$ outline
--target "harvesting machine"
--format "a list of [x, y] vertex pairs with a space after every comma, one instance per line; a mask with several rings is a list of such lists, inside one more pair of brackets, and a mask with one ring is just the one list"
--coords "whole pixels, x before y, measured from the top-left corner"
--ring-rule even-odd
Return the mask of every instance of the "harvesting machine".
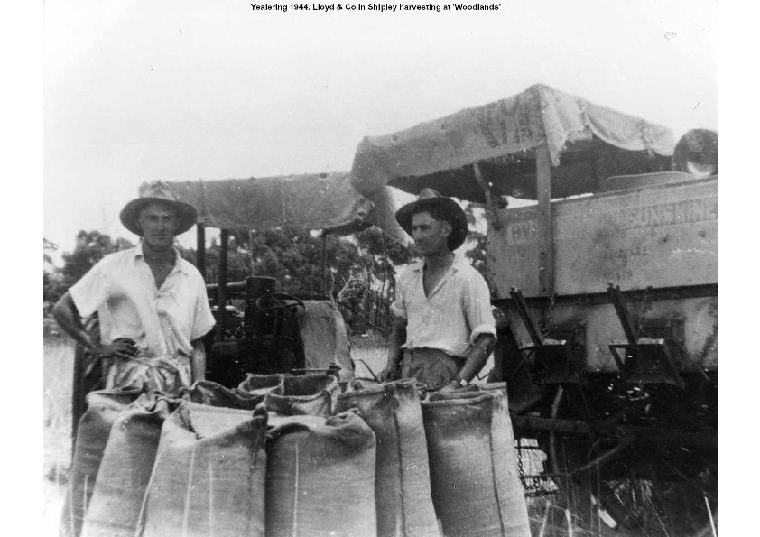
[[522, 476], [528, 494], [556, 494], [558, 484], [562, 502], [574, 513], [644, 534], [687, 534], [714, 523], [717, 515], [718, 257], [718, 207], [717, 134], [701, 130], [691, 131], [677, 144], [668, 129], [538, 84], [515, 96], [424, 123], [390, 135], [366, 137], [359, 145], [352, 171], [352, 183], [365, 197], [382, 197], [388, 185], [415, 194], [427, 186], [447, 196], [482, 204], [487, 215], [487, 274], [497, 317], [498, 338], [495, 365], [488, 380], [508, 382], [511, 415], [519, 445], [536, 445], [548, 455], [545, 473]]

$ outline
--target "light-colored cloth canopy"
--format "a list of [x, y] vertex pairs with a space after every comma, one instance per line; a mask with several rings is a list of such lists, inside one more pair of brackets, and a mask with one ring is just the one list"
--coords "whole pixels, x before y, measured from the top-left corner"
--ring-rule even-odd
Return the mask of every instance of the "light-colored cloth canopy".
[[366, 220], [373, 204], [351, 187], [346, 171], [328, 174], [307, 174], [278, 177], [204, 181], [183, 181], [167, 182], [171, 190], [181, 200], [194, 206], [198, 212], [198, 222], [213, 227], [232, 229], [262, 229], [282, 226], [303, 229], [323, 229], [340, 230], [345, 228], [360, 227]]
[[384, 189], [374, 193], [371, 200], [363, 196], [351, 186], [348, 172], [334, 172], [260, 178], [201, 181], [170, 181], [166, 183], [177, 198], [194, 206], [198, 212], [198, 222], [211, 227], [231, 229], [262, 229], [278, 227], [288, 227], [300, 229], [323, 229], [336, 234], [351, 234], [373, 224], [380, 226], [390, 235], [398, 240], [406, 241], [406, 236], [398, 225], [386, 216], [393, 213], [392, 196]]
[[548, 146], [552, 166], [559, 167], [563, 151], [586, 149], [595, 144], [607, 144], [623, 150], [670, 156], [676, 143], [669, 129], [562, 92], [543, 85], [534, 85], [520, 94], [481, 106], [462, 110], [458, 113], [420, 124], [394, 134], [365, 137], [358, 147], [352, 170], [351, 182], [363, 195], [371, 197], [388, 183], [416, 194], [422, 184], [414, 178], [428, 176], [426, 185], [438, 189], [442, 194], [478, 201], [481, 197], [477, 183], [465, 184], [461, 176], [431, 175], [458, 169], [476, 162], [491, 162], [506, 158], [505, 163], [517, 165], [521, 157], [532, 159], [532, 153], [537, 147]]

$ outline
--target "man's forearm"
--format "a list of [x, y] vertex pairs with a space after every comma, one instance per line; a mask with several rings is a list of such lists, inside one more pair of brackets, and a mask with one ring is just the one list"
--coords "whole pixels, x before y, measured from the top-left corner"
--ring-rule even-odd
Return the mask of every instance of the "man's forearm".
[[92, 339], [81, 322], [78, 309], [67, 291], [54, 307], [52, 311], [53, 316], [60, 327], [78, 343], [94, 353], [98, 353], [98, 343]]
[[487, 334], [482, 334], [477, 339], [464, 365], [457, 376], [457, 379], [463, 379], [467, 381], [472, 380], [485, 365], [489, 356], [492, 351], [495, 340], [494, 336]]
[[402, 350], [402, 346], [406, 339], [406, 319], [394, 318], [392, 327], [392, 331], [389, 340], [390, 345], [387, 356], [387, 360], [385, 368], [385, 372], [391, 372], [396, 370], [400, 364], [403, 352]]
[[389, 360], [389, 364], [392, 363], [397, 366], [400, 363], [402, 354], [402, 346], [406, 339], [406, 320], [397, 318], [394, 319], [392, 331], [390, 339], [390, 347], [388, 356]]
[[191, 375], [193, 383], [201, 380], [205, 380], [206, 366], [206, 355], [205, 346], [202, 339], [196, 339], [191, 342], [192, 347], [191, 360]]

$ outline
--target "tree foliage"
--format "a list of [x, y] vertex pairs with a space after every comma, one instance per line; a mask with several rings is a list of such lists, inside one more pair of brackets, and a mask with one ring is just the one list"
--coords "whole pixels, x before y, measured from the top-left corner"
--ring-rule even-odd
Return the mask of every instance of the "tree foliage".
[[60, 278], [57, 278], [56, 275], [48, 273], [43, 271], [43, 302], [57, 302], [67, 289], [63, 284]]
[[132, 242], [120, 237], [114, 240], [108, 235], [103, 234], [96, 230], [87, 231], [81, 230], [76, 237], [77, 241], [73, 252], [62, 254], [64, 265], [59, 274], [51, 274], [43, 273], [43, 301], [56, 301], [100, 260], [107, 255], [133, 246]]
[[[230, 247], [228, 247], [227, 264], [227, 280], [231, 282], [234, 281], [241, 281], [251, 274], [251, 265], [250, 258], [245, 251], [238, 249], [235, 245], [234, 241], [230, 241]], [[220, 248], [218, 240], [215, 237], [211, 239], [210, 244], [206, 249], [205, 273], [204, 276], [206, 282], [211, 283], [218, 283], [218, 271], [220, 252]], [[178, 247], [182, 257], [192, 264], [196, 265], [197, 254], [195, 249], [185, 248]]]
[[72, 285], [85, 274], [99, 261], [107, 255], [134, 246], [129, 240], [119, 237], [114, 241], [110, 236], [95, 230], [88, 231], [81, 230], [77, 236], [77, 242], [74, 252], [70, 254], [66, 253], [62, 255], [64, 265], [62, 272], [67, 287]]
[[469, 233], [467, 241], [465, 245], [466, 250], [465, 255], [470, 261], [473, 267], [488, 281], [487, 270], [487, 253], [486, 249], [487, 243], [487, 236], [479, 231], [479, 225], [484, 217], [485, 210], [483, 206], [470, 201], [464, 210], [468, 221]]
[[[364, 333], [369, 328], [387, 329], [391, 323], [391, 304], [393, 300], [395, 266], [416, 261], [413, 247], [404, 245], [386, 236], [379, 228], [371, 227], [350, 237], [285, 228], [248, 231], [229, 231], [227, 255], [227, 282], [241, 281], [252, 275], [273, 277], [278, 283], [279, 291], [307, 298], [331, 298], [337, 300], [352, 333]], [[56, 300], [105, 255], [134, 246], [128, 240], [121, 238], [114, 240], [109, 236], [94, 230], [80, 232], [77, 237], [77, 245], [73, 253], [63, 255], [64, 266], [58, 276], [43, 275], [43, 294], [46, 300]], [[485, 235], [477, 232], [478, 207], [470, 205], [465, 209], [470, 227], [470, 234], [464, 252], [475, 268], [485, 275]], [[218, 282], [219, 241], [214, 236], [206, 249], [205, 278], [208, 283]], [[195, 249], [180, 248], [181, 256], [195, 265], [197, 253]]]
[[[337, 300], [351, 331], [361, 333], [371, 326], [385, 328], [390, 324], [389, 313], [393, 295], [394, 265], [412, 260], [414, 250], [387, 237], [377, 228], [369, 228], [350, 237], [285, 228], [274, 228], [265, 230], [243, 231], [230, 231], [228, 242], [228, 281], [241, 281], [252, 275], [273, 277], [278, 283], [279, 291], [305, 298], [330, 298]], [[213, 238], [206, 252], [205, 276], [208, 282], [217, 282], [218, 276], [219, 243]], [[182, 256], [194, 263], [196, 258], [195, 250], [184, 250]]]

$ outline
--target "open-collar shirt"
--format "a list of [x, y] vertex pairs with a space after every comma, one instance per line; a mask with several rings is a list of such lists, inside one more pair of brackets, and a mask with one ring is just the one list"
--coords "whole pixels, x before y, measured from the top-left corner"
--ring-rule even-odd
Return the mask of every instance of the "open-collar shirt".
[[399, 268], [396, 277], [396, 294], [392, 309], [395, 315], [407, 320], [405, 348], [433, 348], [442, 350], [451, 356], [467, 356], [478, 336], [482, 334], [496, 334], [495, 321], [491, 308], [489, 289], [483, 277], [462, 257], [456, 256], [448, 271], [427, 297], [424, 292], [423, 285], [424, 261]]
[[192, 351], [191, 342], [205, 335], [213, 326], [215, 322], [210, 310], [205, 284], [197, 268], [183, 259], [175, 249], [175, 265], [161, 286], [157, 289], [153, 273], [144, 258], [142, 242], [138, 246], [106, 256], [69, 290], [81, 316], [85, 318], [97, 311], [98, 315], [101, 343], [108, 344], [118, 338], [132, 338], [144, 356], [190, 356]]

